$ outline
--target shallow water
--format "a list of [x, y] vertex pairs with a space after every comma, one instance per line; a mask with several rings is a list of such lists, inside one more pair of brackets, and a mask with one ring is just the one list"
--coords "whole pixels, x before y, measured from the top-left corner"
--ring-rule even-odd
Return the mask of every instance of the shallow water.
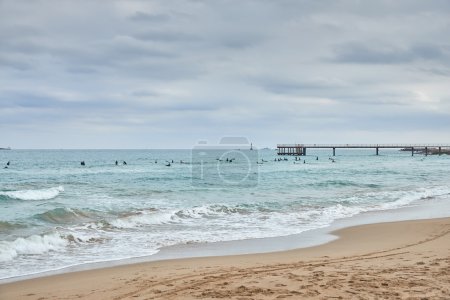
[[[373, 150], [340, 150], [334, 164], [329, 158], [331, 151], [309, 151], [304, 163], [289, 157], [287, 161], [273, 161], [278, 158], [274, 149], [240, 153], [210, 153], [200, 162], [195, 151], [185, 150], [12, 150], [0, 152], [0, 163], [12, 162], [9, 168], [0, 170], [0, 279], [90, 262], [127, 258], [156, 254], [161, 247], [202, 242], [228, 241], [255, 238], [286, 236], [329, 225], [336, 220], [357, 215], [369, 211], [389, 210], [449, 199], [450, 192], [450, 156], [411, 156], [409, 152], [386, 150], [376, 157]], [[79, 165], [81, 160], [86, 161], [86, 166]], [[231, 162], [226, 162], [226, 158], [236, 158]], [[201, 172], [203, 179], [197, 178]]]

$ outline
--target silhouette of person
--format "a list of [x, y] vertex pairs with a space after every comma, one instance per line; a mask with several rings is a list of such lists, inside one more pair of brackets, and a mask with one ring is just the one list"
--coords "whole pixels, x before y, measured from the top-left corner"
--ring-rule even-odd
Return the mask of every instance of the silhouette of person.
[[116, 167], [118, 165], [118, 161], [116, 159], [115, 163]]
[[127, 165], [126, 161], [123, 161], [123, 165]]
[[80, 165], [81, 164], [83, 166], [85, 166], [85, 161], [81, 161]]

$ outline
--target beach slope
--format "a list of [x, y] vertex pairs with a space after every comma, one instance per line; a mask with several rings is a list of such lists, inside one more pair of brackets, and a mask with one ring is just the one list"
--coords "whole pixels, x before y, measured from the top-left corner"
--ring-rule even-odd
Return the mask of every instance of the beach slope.
[[327, 299], [331, 298], [342, 299], [356, 298], [367, 299], [373, 298], [404, 299], [450, 299], [450, 218], [441, 219], [421, 220], [365, 225], [343, 229], [335, 232], [340, 238], [327, 244], [303, 249], [275, 253], [173, 260], [137, 264], [70, 273], [21, 281], [0, 285], [0, 299], [201, 299], [299, 299], [308, 298]]

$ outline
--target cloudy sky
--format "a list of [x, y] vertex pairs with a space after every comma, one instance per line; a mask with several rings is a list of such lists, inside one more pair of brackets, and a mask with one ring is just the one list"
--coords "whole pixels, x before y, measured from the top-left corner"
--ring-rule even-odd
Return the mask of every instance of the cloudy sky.
[[243, 0], [105, 1], [40, 1], [0, 0], [0, 145], [16, 148], [189, 148], [199, 140], [215, 142], [222, 136], [245, 136], [261, 147], [293, 142], [328, 143], [450, 142], [450, 1], [359, 1]]

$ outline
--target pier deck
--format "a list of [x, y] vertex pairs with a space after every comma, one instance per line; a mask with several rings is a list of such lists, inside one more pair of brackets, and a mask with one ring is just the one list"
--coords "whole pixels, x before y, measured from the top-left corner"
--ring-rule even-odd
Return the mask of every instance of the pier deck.
[[277, 144], [278, 155], [296, 155], [294, 156], [306, 155], [308, 149], [333, 149], [333, 156], [337, 155], [336, 154], [336, 149], [376, 149], [376, 155], [379, 155], [379, 149], [406, 149], [410, 151], [413, 157], [415, 151], [423, 151], [424, 155], [428, 155], [431, 149], [437, 149], [439, 155], [441, 155], [443, 148], [450, 148], [450, 144]]

